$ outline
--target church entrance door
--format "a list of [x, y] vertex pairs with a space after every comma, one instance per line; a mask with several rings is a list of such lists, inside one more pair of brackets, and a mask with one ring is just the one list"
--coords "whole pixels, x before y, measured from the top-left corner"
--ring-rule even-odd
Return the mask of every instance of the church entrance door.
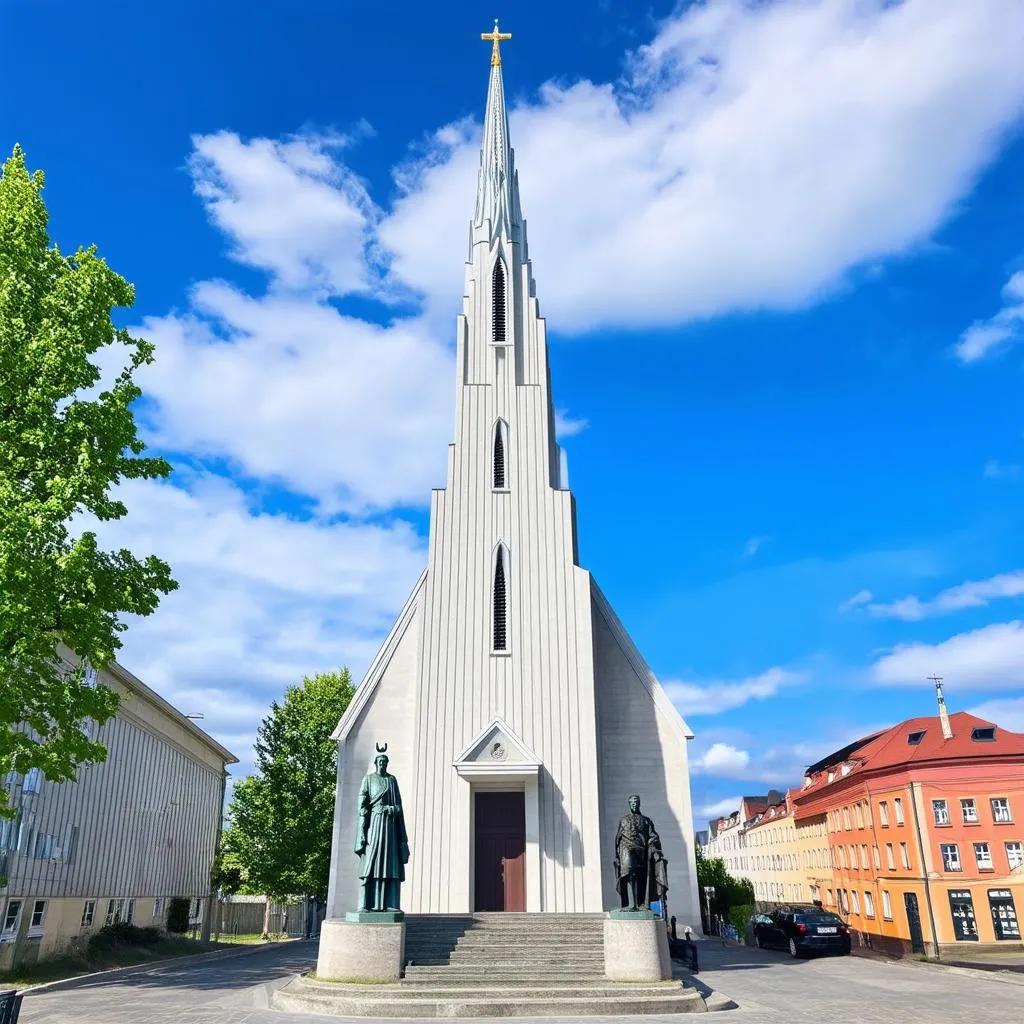
[[525, 793], [481, 791], [475, 794], [475, 911], [525, 912]]

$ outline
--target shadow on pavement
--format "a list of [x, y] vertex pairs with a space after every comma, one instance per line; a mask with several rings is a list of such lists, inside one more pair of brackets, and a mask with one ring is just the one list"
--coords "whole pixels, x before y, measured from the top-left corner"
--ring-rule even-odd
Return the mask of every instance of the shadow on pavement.
[[[210, 960], [173, 963], [156, 962], [108, 977], [101, 976], [74, 984], [73, 989], [83, 992], [96, 991], [116, 986], [119, 990], [134, 989], [232, 990], [256, 986], [308, 970], [315, 965], [317, 941], [302, 941], [270, 949]], [[46, 989], [35, 993], [30, 990], [25, 993], [27, 999], [47, 996]]]

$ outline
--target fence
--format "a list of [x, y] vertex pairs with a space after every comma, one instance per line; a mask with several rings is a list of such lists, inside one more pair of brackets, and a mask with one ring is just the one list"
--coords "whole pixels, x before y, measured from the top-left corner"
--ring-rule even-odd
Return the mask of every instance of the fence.
[[[266, 899], [262, 896], [230, 896], [214, 902], [211, 932], [222, 935], [260, 935], [263, 931], [266, 918]], [[282, 934], [291, 937], [305, 937], [311, 930], [314, 935], [318, 932], [323, 915], [317, 905], [310, 901], [291, 903], [281, 903], [270, 901], [268, 934]]]

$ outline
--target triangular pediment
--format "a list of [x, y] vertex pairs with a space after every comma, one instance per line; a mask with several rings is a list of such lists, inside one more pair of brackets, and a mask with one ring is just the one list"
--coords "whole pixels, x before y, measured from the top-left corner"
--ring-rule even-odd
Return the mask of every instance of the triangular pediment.
[[519, 768], [540, 768], [540, 760], [502, 719], [496, 717], [484, 728], [458, 756], [453, 763], [456, 768], [467, 766], [499, 768], [503, 766], [515, 766]]

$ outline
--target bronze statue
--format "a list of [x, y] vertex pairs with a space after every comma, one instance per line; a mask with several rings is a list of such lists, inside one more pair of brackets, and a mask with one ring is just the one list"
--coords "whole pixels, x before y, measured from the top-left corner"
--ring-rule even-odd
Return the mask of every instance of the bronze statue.
[[634, 794], [628, 798], [629, 812], [620, 819], [615, 838], [615, 860], [616, 883], [623, 909], [634, 911], [647, 909], [652, 901], [658, 901], [663, 907], [667, 890], [667, 863], [661, 849], [661, 842], [652, 820], [640, 812], [640, 797]]
[[396, 778], [387, 772], [389, 761], [385, 745], [378, 745], [374, 771], [364, 777], [359, 790], [355, 853], [360, 856], [360, 892], [359, 911], [400, 911], [400, 886], [405, 877], [405, 865], [409, 859], [410, 852], [401, 798]]

